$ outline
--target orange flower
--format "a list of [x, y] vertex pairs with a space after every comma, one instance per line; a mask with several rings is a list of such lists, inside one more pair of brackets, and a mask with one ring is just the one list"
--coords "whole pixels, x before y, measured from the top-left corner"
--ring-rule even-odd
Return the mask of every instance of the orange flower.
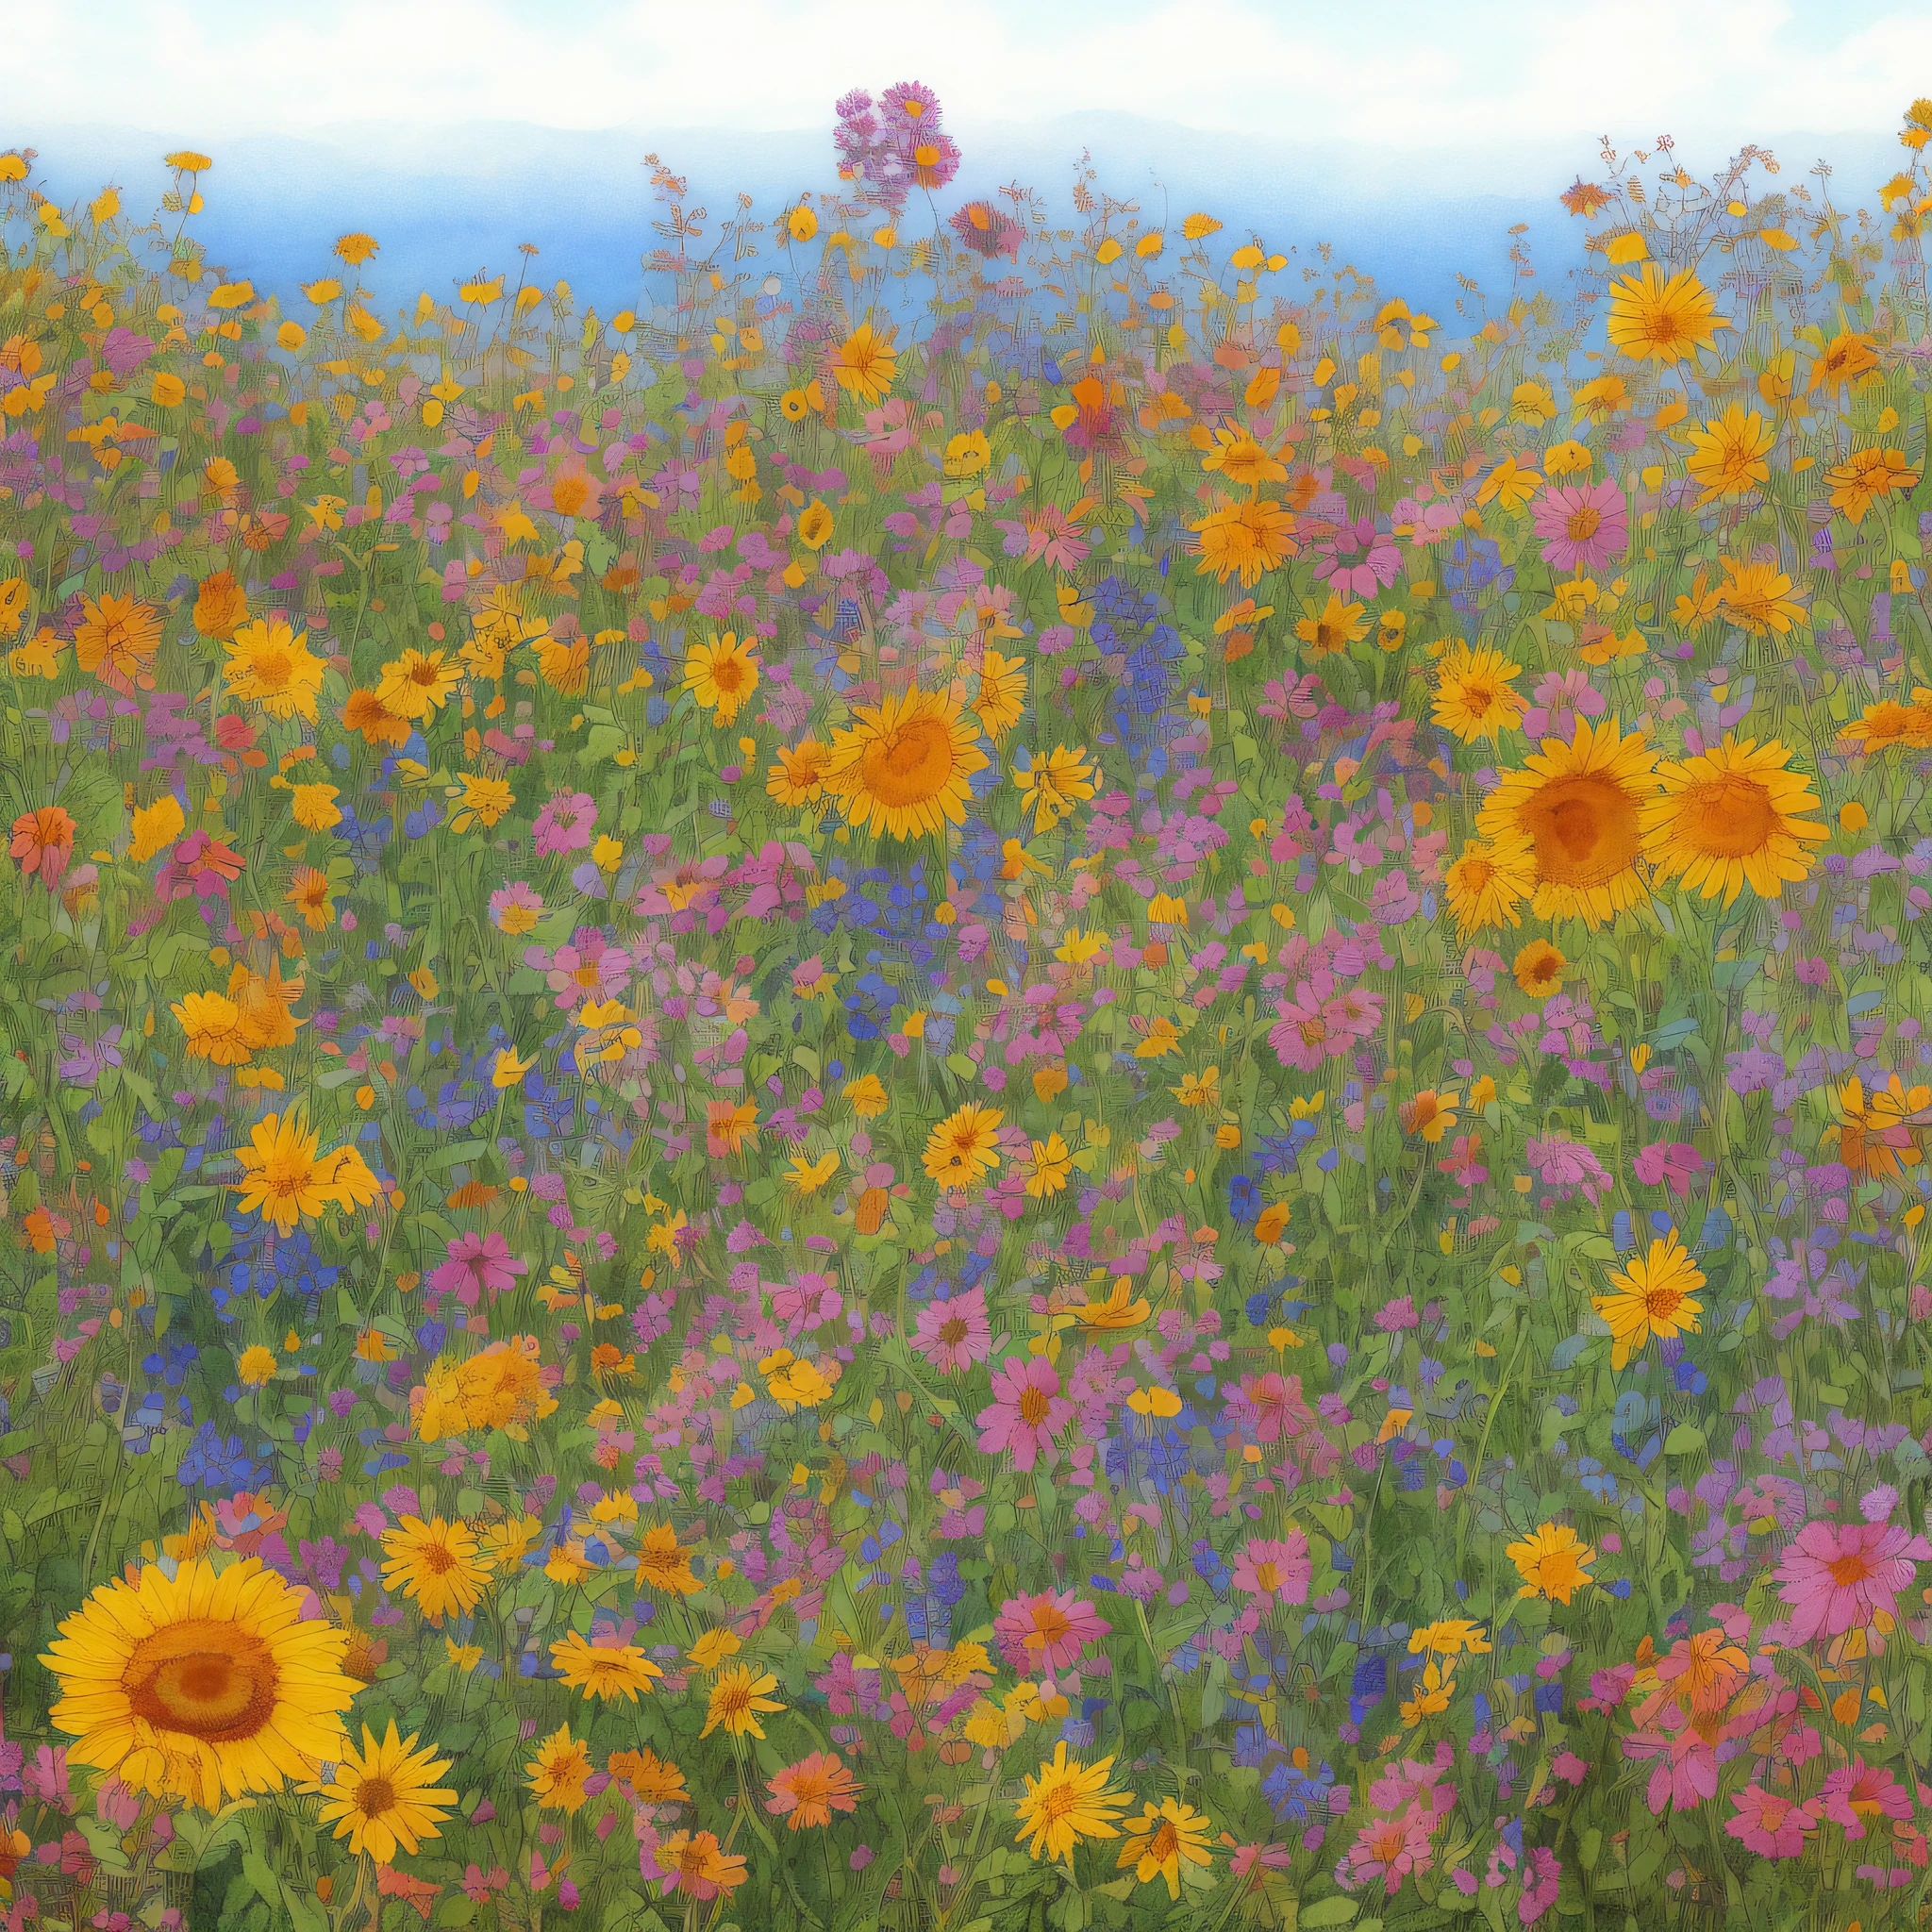
[[224, 570], [213, 574], [201, 581], [193, 612], [194, 628], [204, 636], [222, 641], [229, 640], [248, 613], [245, 592], [229, 571]]
[[50, 805], [20, 815], [13, 823], [9, 854], [19, 864], [24, 874], [38, 874], [50, 891], [57, 885], [71, 858], [75, 833], [75, 822], [63, 808]]
[[793, 1831], [829, 1824], [834, 1811], [853, 1812], [862, 1788], [836, 1755], [816, 1752], [786, 1768], [767, 1782], [773, 1795], [767, 1808], [775, 1815], [789, 1815], [789, 1828]]
[[134, 679], [148, 671], [160, 643], [160, 616], [158, 610], [134, 598], [104, 594], [98, 599], [84, 599], [84, 616], [74, 636], [78, 666], [125, 694], [131, 691]]

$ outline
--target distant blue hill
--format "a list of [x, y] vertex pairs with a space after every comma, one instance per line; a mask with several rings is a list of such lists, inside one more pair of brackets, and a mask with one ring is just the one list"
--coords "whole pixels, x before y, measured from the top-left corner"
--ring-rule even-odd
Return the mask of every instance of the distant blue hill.
[[[828, 120], [825, 128], [763, 133], [673, 128], [578, 132], [508, 124], [420, 130], [375, 125], [295, 136], [247, 136], [211, 143], [217, 166], [203, 183], [208, 209], [195, 221], [212, 262], [282, 292], [334, 269], [329, 246], [345, 227], [375, 233], [382, 251], [360, 278], [391, 307], [426, 289], [440, 296], [479, 268], [515, 272], [518, 243], [538, 246], [537, 279], [568, 278], [580, 300], [607, 314], [638, 297], [641, 254], [654, 244], [647, 150], [687, 176], [716, 222], [742, 189], [767, 215], [802, 191], [834, 186]], [[1493, 308], [1508, 297], [1510, 228], [1524, 223], [1538, 286], [1560, 297], [1568, 272], [1581, 260], [1582, 224], [1567, 217], [1556, 197], [1577, 175], [1600, 172], [1596, 142], [1504, 145], [1427, 164], [1385, 151], [1270, 141], [1095, 111], [1029, 125], [952, 125], [966, 156], [959, 178], [939, 199], [940, 214], [1014, 179], [1041, 190], [1050, 209], [1072, 222], [1070, 185], [1081, 151], [1091, 150], [1106, 190], [1174, 223], [1199, 207], [1223, 220], [1229, 247], [1255, 232], [1293, 259], [1275, 286], [1288, 294], [1321, 246], [1457, 332], [1458, 274], [1477, 281]], [[160, 154], [198, 134], [15, 122], [9, 137], [39, 150], [38, 174], [62, 201], [117, 183], [128, 212], [142, 215], [168, 184]], [[1834, 162], [1840, 205], [1864, 204], [1898, 163], [1884, 136], [1790, 134], [1771, 141], [1794, 186], [1821, 155]], [[1707, 177], [1726, 157], [1714, 150], [1686, 162]]]

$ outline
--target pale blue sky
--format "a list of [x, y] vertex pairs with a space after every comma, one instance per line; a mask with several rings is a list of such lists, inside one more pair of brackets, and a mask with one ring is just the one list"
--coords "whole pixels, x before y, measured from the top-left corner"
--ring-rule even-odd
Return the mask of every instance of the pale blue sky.
[[1324, 242], [1389, 288], [1449, 318], [1465, 270], [1492, 292], [1507, 284], [1508, 226], [1527, 222], [1542, 286], [1558, 288], [1579, 241], [1554, 198], [1610, 137], [1627, 151], [1670, 131], [1687, 165], [1708, 174], [1746, 139], [1770, 142], [1793, 177], [1830, 157], [1840, 200], [1858, 203], [1895, 167], [1900, 110], [1932, 85], [1932, 7], [1924, 0], [42, 0], [12, 10], [0, 66], [0, 147], [33, 146], [47, 190], [66, 200], [113, 181], [139, 210], [166, 187], [160, 153], [190, 144], [216, 157], [199, 225], [214, 259], [280, 289], [325, 271], [331, 239], [347, 226], [377, 233], [384, 248], [363, 277], [379, 296], [403, 300], [510, 258], [520, 241], [607, 309], [631, 297], [652, 210], [641, 155], [658, 147], [717, 209], [741, 187], [766, 208], [830, 182], [832, 102], [848, 89], [919, 77], [937, 89], [967, 161], [950, 201], [1018, 176], [1064, 208], [1073, 161], [1091, 145], [1110, 192], [1201, 207], [1291, 251]]

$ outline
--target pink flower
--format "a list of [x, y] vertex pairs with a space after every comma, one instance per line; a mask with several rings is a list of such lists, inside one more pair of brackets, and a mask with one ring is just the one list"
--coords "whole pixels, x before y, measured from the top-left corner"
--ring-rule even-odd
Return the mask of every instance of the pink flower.
[[1778, 1859], [1799, 1857], [1804, 1851], [1806, 1835], [1815, 1828], [1816, 1821], [1804, 1806], [1766, 1790], [1754, 1781], [1744, 1791], [1734, 1795], [1731, 1802], [1738, 1807], [1738, 1815], [1725, 1823], [1725, 1831], [1751, 1850], [1767, 1857]]
[[[526, 882], [517, 881], [491, 893], [489, 902], [491, 922], [500, 928], [520, 931], [526, 930], [543, 908], [543, 899]], [[510, 927], [505, 927], [505, 916], [513, 911], [525, 917], [514, 921]]]
[[1816, 1521], [1806, 1524], [1786, 1551], [1777, 1571], [1782, 1601], [1792, 1607], [1788, 1641], [1797, 1642], [1867, 1627], [1878, 1614], [1891, 1615], [1898, 1593], [1912, 1582], [1917, 1562], [1932, 1557], [1932, 1545], [1903, 1528], [1886, 1524], [1835, 1524]]
[[1317, 990], [1306, 980], [1297, 986], [1292, 999], [1277, 1002], [1275, 1024], [1269, 1029], [1268, 1040], [1284, 1067], [1306, 1073], [1317, 1071], [1330, 1056], [1347, 1047], [1347, 1038], [1340, 1038], [1323, 1012]]
[[1303, 1396], [1301, 1376], [1270, 1371], [1257, 1377], [1243, 1377], [1240, 1385], [1241, 1395], [1252, 1420], [1257, 1442], [1264, 1444], [1296, 1438], [1313, 1424], [1313, 1411]]
[[1913, 1813], [1910, 1795], [1889, 1769], [1866, 1765], [1861, 1757], [1828, 1774], [1814, 1803], [1822, 1817], [1842, 1825], [1848, 1840], [1864, 1838], [1869, 1824], [1881, 1817], [1907, 1821]]
[[549, 988], [557, 994], [555, 1006], [567, 1012], [585, 1000], [600, 1001], [616, 995], [627, 984], [631, 963], [628, 952], [609, 944], [596, 928], [579, 928], [568, 942], [552, 954], [546, 977]]
[[1280, 1540], [1250, 1539], [1236, 1557], [1233, 1574], [1235, 1588], [1247, 1594], [1291, 1607], [1307, 1602], [1312, 1571], [1307, 1536], [1298, 1526], [1291, 1525]]
[[1360, 988], [1353, 988], [1324, 1002], [1321, 1012], [1334, 1033], [1346, 1037], [1341, 1051], [1355, 1040], [1367, 1038], [1380, 1027], [1382, 1017], [1382, 995]]
[[1536, 534], [1544, 540], [1545, 558], [1557, 570], [1597, 569], [1624, 551], [1628, 541], [1627, 508], [1621, 487], [1611, 478], [1589, 485], [1552, 486], [1540, 497], [1531, 514]]
[[553, 856], [588, 847], [596, 823], [597, 808], [590, 794], [558, 791], [541, 808], [533, 826], [533, 846], [539, 856]]
[[1060, 1395], [1061, 1381], [1054, 1366], [1042, 1357], [1010, 1357], [991, 1376], [995, 1401], [975, 1417], [982, 1432], [977, 1447], [983, 1455], [1010, 1451], [1019, 1470], [1030, 1473], [1042, 1450], [1051, 1451], [1054, 1437], [1076, 1412], [1074, 1404]]
[[1373, 598], [1391, 583], [1401, 567], [1400, 551], [1389, 534], [1377, 531], [1374, 517], [1341, 521], [1333, 535], [1316, 542], [1310, 550], [1315, 579], [1328, 582], [1337, 593], [1348, 598]]
[[523, 1258], [510, 1254], [504, 1234], [493, 1230], [484, 1234], [471, 1233], [458, 1235], [449, 1242], [446, 1260], [430, 1273], [427, 1285], [430, 1303], [452, 1293], [464, 1307], [475, 1307], [484, 1290], [493, 1296], [508, 1290], [530, 1264]]
[[1388, 1897], [1392, 1897], [1411, 1872], [1428, 1871], [1431, 1863], [1430, 1840], [1438, 1816], [1430, 1807], [1417, 1803], [1400, 1817], [1371, 1820], [1359, 1828], [1356, 1841], [1343, 1856], [1336, 1874], [1338, 1882], [1352, 1888], [1381, 1878]]
[[945, 1300], [927, 1304], [919, 1313], [912, 1342], [916, 1351], [944, 1374], [956, 1374], [987, 1357], [992, 1340], [986, 1313], [984, 1291], [976, 1287]]
[[1586, 1145], [1559, 1136], [1529, 1140], [1525, 1150], [1528, 1163], [1544, 1185], [1561, 1199], [1579, 1193], [1591, 1202], [1609, 1191], [1613, 1183], [1595, 1153]]
[[1111, 1630], [1111, 1624], [1097, 1614], [1091, 1602], [1079, 1599], [1071, 1591], [1019, 1596], [1003, 1603], [993, 1626], [1003, 1655], [1014, 1669], [1036, 1674], [1043, 1670], [1058, 1671], [1077, 1662], [1085, 1644], [1101, 1641]]
[[1674, 1195], [1680, 1198], [1688, 1194], [1691, 1180], [1705, 1167], [1703, 1158], [1694, 1146], [1680, 1142], [1659, 1141], [1641, 1149], [1633, 1159], [1633, 1171], [1638, 1180], [1645, 1186], [1668, 1185]]

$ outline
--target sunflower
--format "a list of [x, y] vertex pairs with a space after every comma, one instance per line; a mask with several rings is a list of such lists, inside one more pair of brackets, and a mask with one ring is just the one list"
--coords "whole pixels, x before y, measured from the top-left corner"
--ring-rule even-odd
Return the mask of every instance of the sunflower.
[[663, 1672], [635, 1645], [595, 1646], [575, 1630], [551, 1646], [551, 1656], [565, 1683], [588, 1696], [607, 1701], [620, 1697], [635, 1705], [640, 1692], [651, 1690], [653, 1681], [662, 1677]]
[[874, 706], [856, 706], [853, 725], [839, 728], [824, 774], [824, 789], [841, 801], [850, 824], [899, 840], [937, 833], [947, 823], [963, 824], [973, 774], [985, 768], [989, 759], [977, 747], [975, 728], [962, 716], [961, 703], [945, 693], [923, 691], [915, 688]]
[[775, 752], [776, 762], [767, 769], [767, 794], [785, 808], [801, 808], [824, 795], [824, 773], [829, 748], [815, 739], [807, 738], [793, 747], [778, 746]]
[[1545, 1522], [1527, 1538], [1508, 1545], [1506, 1552], [1524, 1581], [1519, 1597], [1541, 1596], [1566, 1606], [1581, 1586], [1593, 1580], [1587, 1566], [1595, 1560], [1595, 1550], [1579, 1539], [1570, 1526]]
[[1025, 770], [1015, 769], [1013, 778], [1024, 801], [1034, 808], [1036, 833], [1045, 832], [1072, 813], [1074, 802], [1094, 797], [1093, 768], [1086, 762], [1085, 745], [1069, 750], [1062, 743], [1050, 754], [1036, 757]]
[[1808, 619], [1800, 600], [1805, 592], [1793, 592], [1792, 579], [1773, 561], [1741, 562], [1727, 555], [1719, 558], [1724, 580], [1715, 592], [1716, 601], [1738, 627], [1755, 636], [1786, 634], [1794, 626], [1807, 626]]
[[58, 1680], [61, 1695], [50, 1713], [56, 1725], [77, 1740], [67, 1754], [74, 1762], [115, 1774], [131, 1790], [178, 1797], [209, 1811], [244, 1792], [275, 1790], [337, 1754], [344, 1740], [341, 1716], [360, 1688], [341, 1668], [348, 1634], [301, 1613], [306, 1593], [248, 1557], [220, 1572], [200, 1557], [178, 1564], [172, 1576], [158, 1565], [145, 1566], [134, 1582], [118, 1579], [98, 1589], [62, 1624], [42, 1661]]
[[1203, 1869], [1210, 1866], [1209, 1840], [1214, 1828], [1209, 1818], [1171, 1796], [1158, 1806], [1144, 1800], [1141, 1818], [1123, 1821], [1126, 1836], [1117, 1858], [1117, 1870], [1133, 1871], [1139, 1883], [1148, 1884], [1158, 1878], [1164, 1880], [1172, 1902], [1178, 1902], [1182, 1863]]
[[389, 709], [375, 691], [358, 689], [350, 692], [343, 708], [341, 721], [345, 728], [359, 732], [367, 743], [399, 748], [409, 741], [410, 725], [408, 720]]
[[1807, 389], [1807, 394], [1822, 387], [1829, 391], [1842, 386], [1878, 365], [1879, 357], [1865, 338], [1848, 330], [1842, 330], [1818, 353], [1812, 363]]
[[1466, 842], [1462, 856], [1447, 867], [1444, 889], [1462, 939], [1481, 929], [1521, 924], [1517, 905], [1536, 889], [1527, 848], [1519, 847], [1506, 854], [1472, 840]]
[[1894, 449], [1868, 449], [1854, 452], [1847, 459], [1825, 472], [1825, 481], [1831, 486], [1830, 504], [1842, 511], [1853, 525], [1858, 525], [1874, 502], [1893, 491], [1908, 491], [1919, 482], [1919, 473], [1908, 467], [1904, 453]]
[[586, 1740], [573, 1739], [567, 1723], [541, 1741], [537, 1757], [525, 1765], [528, 1786], [540, 1807], [575, 1812], [587, 1801], [586, 1784], [592, 1769]]
[[1520, 769], [1506, 772], [1482, 808], [1477, 829], [1499, 847], [1528, 846], [1536, 883], [1534, 910], [1545, 920], [1579, 916], [1591, 927], [1643, 901], [1647, 891], [1638, 870], [1641, 809], [1653, 791], [1656, 757], [1639, 733], [1624, 737], [1614, 717], [1594, 723], [1582, 719], [1570, 744], [1552, 738]]
[[1690, 475], [1700, 486], [1698, 508], [1721, 498], [1746, 494], [1770, 479], [1767, 458], [1776, 441], [1776, 429], [1766, 425], [1762, 417], [1734, 403], [1719, 418], [1707, 420], [1703, 429], [1690, 431], [1688, 439], [1694, 448], [1686, 465]]
[[1707, 1279], [1673, 1230], [1668, 1236], [1652, 1241], [1646, 1257], [1632, 1260], [1625, 1271], [1609, 1274], [1614, 1292], [1591, 1297], [1593, 1311], [1608, 1324], [1613, 1338], [1612, 1369], [1619, 1371], [1655, 1337], [1669, 1340], [1684, 1333], [1697, 1333], [1702, 1305], [1693, 1297]]
[[299, 866], [294, 871], [290, 891], [285, 894], [285, 902], [294, 907], [310, 930], [321, 930], [332, 924], [334, 915], [331, 881], [324, 872], [309, 866]]
[[362, 1728], [362, 1751], [344, 1743], [331, 1783], [305, 1785], [303, 1790], [321, 1794], [320, 1822], [334, 1824], [334, 1838], [349, 1838], [351, 1853], [358, 1857], [366, 1852], [382, 1864], [391, 1863], [400, 1849], [414, 1856], [423, 1840], [440, 1837], [441, 1818], [458, 1803], [455, 1791], [437, 1787], [437, 1780], [451, 1768], [452, 1760], [436, 1757], [433, 1749], [417, 1750], [418, 1735], [401, 1740], [392, 1717], [385, 1738], [379, 1742], [366, 1724]]
[[689, 1802], [689, 1793], [684, 1774], [675, 1762], [660, 1759], [648, 1747], [636, 1750], [620, 1750], [611, 1754], [607, 1766], [612, 1779], [629, 1786], [641, 1803], [647, 1805], [664, 1805]]
[[1524, 992], [1536, 999], [1545, 999], [1559, 991], [1568, 962], [1559, 949], [1546, 940], [1536, 940], [1524, 946], [1516, 955], [1512, 967], [1513, 976]]
[[1458, 642], [1438, 661], [1433, 720], [1465, 743], [1482, 736], [1497, 741], [1504, 732], [1517, 728], [1527, 702], [1512, 686], [1523, 667], [1507, 660], [1500, 651], [1487, 647], [1474, 650]]
[[190, 993], [171, 1008], [184, 1034], [188, 1056], [207, 1059], [216, 1066], [237, 1066], [248, 1063], [254, 1049], [246, 1036], [241, 1008], [232, 1001], [216, 992]]
[[637, 1553], [637, 1573], [639, 1580], [656, 1589], [684, 1595], [693, 1594], [703, 1587], [695, 1577], [691, 1563], [691, 1549], [680, 1546], [675, 1526], [668, 1524], [654, 1525], [641, 1539]]
[[1248, 429], [1224, 427], [1214, 432], [1214, 445], [1201, 456], [1201, 467], [1205, 472], [1221, 474], [1229, 483], [1254, 490], [1265, 482], [1284, 482], [1289, 473], [1277, 458], [1263, 447]]
[[684, 689], [691, 691], [698, 706], [713, 712], [716, 725], [729, 726], [760, 680], [755, 641], [741, 642], [731, 631], [708, 643], [691, 645], [684, 659]]
[[1021, 1824], [1015, 1841], [1026, 1842], [1030, 1856], [1038, 1861], [1043, 1851], [1053, 1861], [1067, 1857], [1082, 1840], [1118, 1838], [1117, 1816], [1126, 1798], [1109, 1786], [1108, 1776], [1114, 1758], [1110, 1756], [1090, 1767], [1068, 1757], [1064, 1740], [1057, 1743], [1053, 1759], [1041, 1762], [1038, 1776], [1025, 1775], [1025, 1792], [1014, 1809]]
[[965, 1188], [1000, 1164], [995, 1136], [1003, 1117], [1002, 1112], [968, 1102], [932, 1129], [924, 1152], [924, 1167], [927, 1176], [946, 1188]]
[[75, 658], [80, 670], [98, 675], [116, 689], [126, 691], [132, 678], [147, 670], [158, 650], [161, 635], [161, 614], [156, 608], [133, 598], [104, 594], [98, 599], [83, 598], [83, 617], [75, 633]]
[[758, 1717], [786, 1709], [784, 1704], [770, 1700], [766, 1693], [776, 1687], [777, 1679], [773, 1674], [757, 1672], [754, 1667], [740, 1665], [721, 1673], [710, 1692], [706, 1723], [699, 1736], [707, 1737], [721, 1726], [732, 1737], [753, 1736], [763, 1740], [765, 1735]]
[[357, 1207], [375, 1198], [375, 1183], [359, 1153], [350, 1145], [319, 1157], [317, 1137], [296, 1109], [281, 1115], [268, 1114], [253, 1127], [250, 1145], [236, 1151], [245, 1177], [230, 1187], [242, 1196], [239, 1205], [243, 1212], [258, 1212], [284, 1236], [291, 1234], [301, 1220], [317, 1217], [326, 1206]]
[[375, 694], [387, 711], [414, 723], [431, 716], [444, 705], [461, 679], [462, 671], [453, 653], [439, 649], [427, 653], [407, 648], [399, 658], [384, 663]]
[[1722, 895], [1727, 908], [1746, 883], [1760, 897], [1776, 898], [1785, 885], [1807, 877], [1816, 856], [1806, 848], [1831, 836], [1824, 824], [1803, 816], [1820, 806], [1806, 774], [1789, 769], [1790, 753], [1777, 741], [1761, 745], [1727, 735], [1719, 747], [1681, 761], [1666, 760], [1657, 769], [1662, 793], [1645, 804], [1641, 816], [1644, 853], [1661, 879], [1682, 874], [1685, 885], [1707, 899]]
[[1212, 576], [1222, 585], [1237, 575], [1243, 588], [1251, 590], [1264, 574], [1274, 570], [1300, 549], [1292, 535], [1296, 517], [1276, 500], [1257, 497], [1241, 505], [1225, 505], [1188, 526], [1200, 539], [1196, 575]]
[[973, 706], [982, 727], [996, 744], [1020, 720], [1027, 701], [1028, 690], [1024, 659], [1008, 658], [989, 648], [983, 658], [978, 693]]
[[475, 1534], [465, 1522], [448, 1523], [439, 1515], [426, 1522], [415, 1515], [402, 1515], [397, 1525], [383, 1535], [385, 1586], [392, 1590], [400, 1586], [432, 1624], [441, 1624], [446, 1614], [468, 1615], [479, 1602], [490, 1573], [490, 1559], [480, 1554]]
[[1309, 647], [1309, 655], [1316, 658], [1341, 653], [1366, 634], [1367, 626], [1363, 605], [1354, 602], [1344, 603], [1337, 592], [1331, 591], [1319, 614], [1309, 608], [1308, 614], [1295, 624], [1295, 635]]
[[1675, 364], [1707, 343], [1718, 329], [1729, 323], [1714, 315], [1714, 297], [1688, 268], [1666, 279], [1659, 264], [1649, 262], [1637, 274], [1615, 282], [1607, 334], [1613, 346], [1634, 359]]
[[867, 406], [877, 406], [891, 389], [896, 375], [896, 353], [890, 331], [877, 331], [869, 324], [860, 325], [835, 350], [831, 367], [839, 384]]

